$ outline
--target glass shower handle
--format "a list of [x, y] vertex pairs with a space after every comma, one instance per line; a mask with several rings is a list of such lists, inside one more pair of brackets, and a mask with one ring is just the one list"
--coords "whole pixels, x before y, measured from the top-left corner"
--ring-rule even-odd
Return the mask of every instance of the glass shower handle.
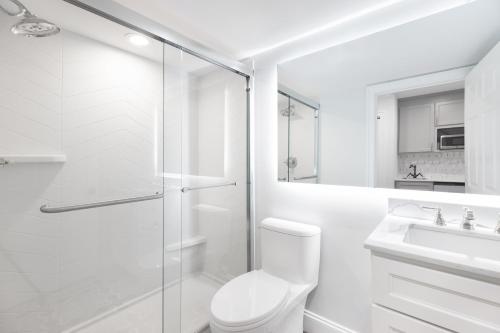
[[183, 187], [181, 190], [183, 193], [195, 190], [199, 190], [215, 188], [231, 186], [237, 186], [237, 183], [235, 182], [228, 182], [230, 183], [225, 183], [209, 185], [204, 186], [190, 187]]

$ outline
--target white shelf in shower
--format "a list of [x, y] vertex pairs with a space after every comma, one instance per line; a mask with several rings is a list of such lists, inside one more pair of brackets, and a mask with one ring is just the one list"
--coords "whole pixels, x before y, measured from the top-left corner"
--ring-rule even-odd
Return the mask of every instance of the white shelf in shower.
[[181, 242], [174, 243], [166, 246], [165, 249], [166, 252], [170, 252], [175, 251], [182, 249], [186, 249], [192, 247], [204, 244], [208, 241], [207, 240], [205, 236], [198, 235], [200, 236], [195, 236], [185, 239]]
[[0, 155], [0, 165], [4, 165], [28, 163], [64, 163], [66, 160], [66, 155], [62, 154], [17, 154], [19, 155], [11, 154]]

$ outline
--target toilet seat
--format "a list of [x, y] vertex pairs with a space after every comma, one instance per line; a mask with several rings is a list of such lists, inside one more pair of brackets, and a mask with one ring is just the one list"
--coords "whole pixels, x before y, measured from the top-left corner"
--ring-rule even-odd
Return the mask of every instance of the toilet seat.
[[284, 280], [266, 273], [262, 269], [244, 274], [232, 280], [223, 286], [214, 296], [211, 303], [211, 315], [214, 322], [222, 326], [229, 327], [257, 326], [271, 320], [285, 305], [289, 296], [289, 283]]

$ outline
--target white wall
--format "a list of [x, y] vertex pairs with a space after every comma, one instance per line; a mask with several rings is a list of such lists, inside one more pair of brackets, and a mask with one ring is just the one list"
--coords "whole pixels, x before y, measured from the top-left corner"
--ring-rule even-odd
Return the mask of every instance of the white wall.
[[326, 184], [361, 186], [368, 184], [366, 134], [366, 115], [362, 111], [364, 107], [364, 89], [353, 89], [332, 90], [331, 94], [320, 99], [321, 105], [319, 167], [321, 176], [320, 182]]

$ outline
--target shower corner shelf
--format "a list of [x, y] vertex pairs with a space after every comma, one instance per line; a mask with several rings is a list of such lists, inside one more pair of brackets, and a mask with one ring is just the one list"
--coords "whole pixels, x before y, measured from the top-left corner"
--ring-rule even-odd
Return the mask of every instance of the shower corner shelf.
[[62, 163], [66, 162], [66, 155], [62, 154], [6, 154], [4, 155], [0, 154], [0, 166], [5, 165], [27, 163], [33, 164], [34, 163]]

